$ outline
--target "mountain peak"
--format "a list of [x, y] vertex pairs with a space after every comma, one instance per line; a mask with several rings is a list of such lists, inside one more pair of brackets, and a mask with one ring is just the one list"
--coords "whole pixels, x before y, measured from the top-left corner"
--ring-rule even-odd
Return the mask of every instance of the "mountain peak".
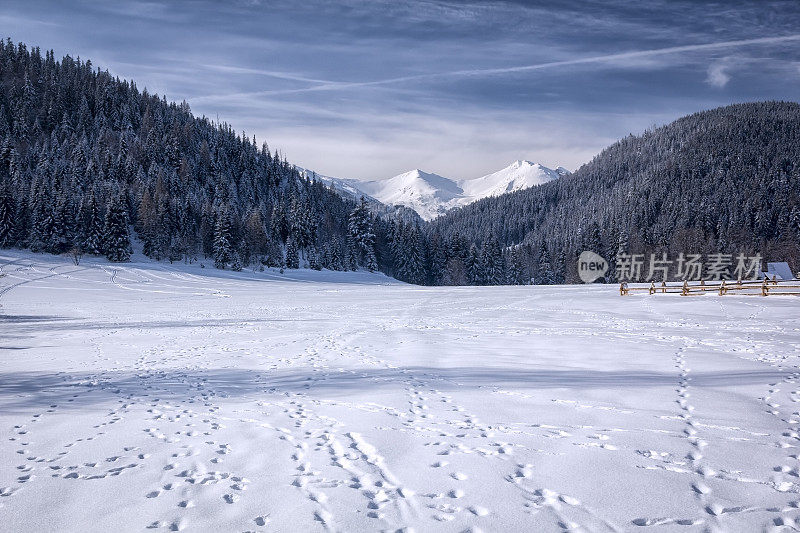
[[325, 181], [333, 183], [337, 188], [350, 195], [356, 197], [362, 192], [384, 204], [395, 206], [404, 206], [414, 210], [425, 220], [431, 220], [453, 208], [463, 206], [486, 197], [495, 196], [524, 189], [551, 181], [570, 173], [564, 167], [552, 169], [528, 160], [518, 159], [505, 168], [482, 177], [458, 180], [448, 178], [416, 168], [387, 179], [362, 182], [325, 177]]
[[451, 179], [416, 168], [387, 179], [370, 181], [360, 183], [360, 188], [383, 203], [397, 206], [401, 205], [412, 209], [418, 213], [424, 220], [430, 220], [442, 214], [463, 196], [463, 191], [459, 185]]
[[526, 160], [516, 160], [507, 167], [491, 174], [477, 178], [459, 182], [466, 193], [475, 200], [491, 196], [495, 196], [539, 185], [558, 178], [563, 174], [537, 163]]
[[564, 169], [554, 170], [537, 163], [522, 159], [518, 159], [503, 169], [491, 174], [477, 178], [454, 180], [416, 168], [388, 179], [364, 182], [359, 185], [363, 190], [383, 203], [395, 205], [401, 205], [414, 209], [424, 220], [430, 220], [453, 208], [463, 206], [483, 198], [520, 190], [556, 179], [568, 172]]

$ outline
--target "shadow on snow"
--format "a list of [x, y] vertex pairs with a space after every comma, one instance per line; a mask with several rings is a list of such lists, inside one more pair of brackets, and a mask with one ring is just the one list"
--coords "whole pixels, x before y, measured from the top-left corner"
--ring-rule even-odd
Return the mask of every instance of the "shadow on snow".
[[[631, 371], [557, 370], [522, 370], [518, 368], [455, 367], [451, 368], [419, 367], [404, 367], [395, 369], [346, 370], [313, 372], [285, 370], [271, 371], [239, 369], [185, 370], [180, 369], [136, 372], [0, 372], [0, 409], [6, 410], [58, 403], [60, 407], [94, 405], [121, 399], [142, 399], [166, 401], [205, 400], [224, 398], [265, 399], [276, 393], [323, 393], [328, 397], [372, 390], [404, 388], [420, 377], [439, 390], [458, 390], [503, 388], [522, 389], [557, 389], [674, 387], [677, 379], [674, 373]], [[735, 387], [780, 379], [784, 374], [776, 370], [729, 372], [692, 372], [693, 388]]]

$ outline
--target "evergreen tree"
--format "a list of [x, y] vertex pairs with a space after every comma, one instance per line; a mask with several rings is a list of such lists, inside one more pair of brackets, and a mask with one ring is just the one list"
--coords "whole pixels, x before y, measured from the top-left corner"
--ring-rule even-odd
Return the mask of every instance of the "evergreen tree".
[[33, 205], [30, 222], [30, 232], [28, 240], [28, 244], [32, 250], [37, 252], [44, 251], [48, 251], [48, 245], [51, 236], [54, 223], [50, 193], [48, 188], [42, 187], [33, 194]]
[[425, 256], [420, 229], [415, 225], [408, 225], [399, 221], [393, 237], [394, 243], [393, 248], [395, 277], [410, 283], [423, 284], [427, 278], [425, 266]]
[[69, 202], [65, 193], [59, 192], [53, 211], [51, 212], [50, 233], [47, 239], [47, 251], [52, 253], [59, 254], [66, 252], [69, 248], [72, 241], [73, 218], [70, 207]]
[[516, 246], [511, 250], [508, 266], [508, 283], [516, 285], [523, 284], [525, 283], [524, 274], [524, 267], [522, 251], [520, 246]]
[[214, 236], [213, 253], [215, 268], [224, 269], [233, 260], [233, 253], [231, 229], [231, 224], [227, 209], [222, 209], [218, 215], [214, 231]]
[[12, 244], [14, 233], [14, 207], [12, 198], [10, 193], [5, 186], [0, 189], [0, 248], [8, 247]]
[[282, 267], [284, 263], [283, 252], [280, 245], [276, 239], [268, 239], [267, 244], [265, 261], [268, 267]]
[[259, 210], [253, 208], [246, 219], [244, 230], [244, 235], [246, 243], [247, 257], [256, 256], [265, 256], [267, 253], [267, 243], [268, 237]]
[[32, 229], [31, 215], [27, 198], [24, 196], [16, 200], [16, 208], [14, 220], [14, 229], [12, 239], [12, 243], [21, 246], [30, 246], [29, 241], [29, 234]]
[[466, 265], [468, 283], [471, 285], [480, 285], [484, 283], [484, 277], [483, 264], [477, 246], [473, 243], [470, 247], [468, 254]]
[[243, 271], [243, 264], [240, 257], [238, 253], [234, 251], [232, 255], [231, 264], [231, 270], [238, 272]]
[[318, 252], [316, 248], [312, 246], [309, 248], [307, 256], [310, 269], [317, 270], [322, 270], [322, 263]]
[[448, 261], [448, 248], [447, 244], [440, 233], [436, 232], [430, 236], [428, 250], [429, 248], [429, 260], [428, 271], [430, 275], [429, 283], [436, 285], [440, 284], [446, 274]]
[[86, 212], [86, 217], [84, 223], [85, 230], [84, 231], [85, 236], [82, 247], [84, 252], [93, 255], [103, 255], [104, 252], [103, 247], [103, 224], [95, 196], [91, 194], [87, 203]]
[[350, 213], [348, 219], [348, 237], [352, 255], [351, 261], [356, 265], [366, 267], [371, 273], [377, 269], [377, 264], [375, 254], [375, 236], [373, 232], [373, 227], [367, 204], [365, 199], [362, 195], [360, 202]]
[[585, 241], [583, 245], [583, 250], [587, 250], [602, 255], [603, 251], [600, 228], [597, 222], [593, 221], [590, 225], [585, 235]]
[[298, 248], [297, 244], [293, 238], [289, 238], [287, 242], [286, 249], [286, 258], [285, 262], [287, 268], [292, 269], [298, 269], [300, 265], [299, 264], [299, 255]]
[[425, 255], [421, 233], [419, 228], [415, 225], [410, 229], [406, 250], [407, 254], [406, 265], [406, 279], [411, 282], [417, 284], [422, 284], [427, 279], [425, 268]]
[[558, 254], [555, 265], [554, 272], [554, 277], [553, 281], [557, 284], [562, 284], [566, 282], [566, 254], [563, 248], [561, 248]]
[[342, 252], [342, 247], [340, 242], [338, 239], [334, 239], [331, 246], [331, 269], [339, 271], [345, 270], [343, 253]]
[[124, 205], [124, 201], [121, 197], [117, 196], [111, 202], [106, 212], [103, 236], [103, 247], [109, 261], [116, 262], [124, 262], [130, 259], [131, 251], [131, 247], [128, 228], [128, 222], [127, 213]]
[[540, 285], [548, 285], [554, 283], [554, 276], [547, 247], [543, 242], [539, 250], [537, 275], [536, 279], [536, 283]]
[[499, 285], [505, 283], [506, 278], [504, 262], [502, 252], [496, 239], [492, 237], [483, 242], [480, 259], [482, 266], [482, 282], [488, 285]]

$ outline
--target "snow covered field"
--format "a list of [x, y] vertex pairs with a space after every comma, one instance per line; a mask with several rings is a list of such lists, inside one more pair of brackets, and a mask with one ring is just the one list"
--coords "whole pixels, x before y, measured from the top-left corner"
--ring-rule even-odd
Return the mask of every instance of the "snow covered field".
[[3, 251], [0, 285], [0, 531], [259, 531], [372, 530], [461, 531], [470, 528], [492, 531], [695, 531], [699, 530], [756, 531], [793, 525], [800, 516], [800, 444], [797, 427], [800, 420], [800, 301], [794, 298], [638, 296], [621, 298], [615, 287], [422, 288], [400, 284], [382, 276], [353, 273], [236, 273], [148, 262], [116, 265], [87, 261], [76, 267], [63, 258]]

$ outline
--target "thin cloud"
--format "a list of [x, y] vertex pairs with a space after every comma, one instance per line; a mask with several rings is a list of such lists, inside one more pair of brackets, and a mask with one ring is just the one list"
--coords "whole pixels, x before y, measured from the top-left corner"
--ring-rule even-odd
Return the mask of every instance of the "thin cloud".
[[0, 25], [11, 27], [15, 27], [31, 25], [50, 27], [57, 27], [60, 25], [52, 21], [48, 21], [15, 15], [0, 15]]
[[669, 47], [612, 54], [518, 66], [487, 69], [471, 69], [396, 77], [366, 82], [346, 82], [326, 81], [314, 86], [294, 89], [272, 90], [230, 94], [202, 96], [192, 99], [197, 102], [212, 101], [219, 98], [227, 98], [284, 95], [323, 91], [340, 90], [363, 87], [384, 86], [415, 81], [455, 78], [492, 76], [496, 75], [520, 73], [570, 66], [603, 63], [616, 63], [627, 60], [682, 53], [709, 51], [731, 48], [782, 43], [800, 41], [800, 33], [785, 36], [738, 40], [712, 43]]
[[324, 80], [315, 78], [311, 78], [285, 72], [234, 66], [210, 64], [204, 64], [203, 67], [210, 70], [239, 74], [264, 76], [279, 79], [312, 83], [318, 83], [323, 84], [332, 83], [328, 80]]
[[136, 0], [114, 3], [5, 0], [0, 21], [11, 39], [85, 59], [168, 99], [189, 101], [197, 114], [218, 118], [282, 151], [293, 162], [329, 175], [374, 179], [417, 167], [454, 177], [482, 175], [520, 157], [575, 168], [617, 138], [698, 110], [754, 99], [796, 99], [800, 68], [800, 6], [796, 0], [771, 0], [728, 3], [724, 10], [705, 2], [601, 0], [594, 2], [403, 0], [349, 0], [251, 4], [248, 0], [224, 3], [211, 0]]

